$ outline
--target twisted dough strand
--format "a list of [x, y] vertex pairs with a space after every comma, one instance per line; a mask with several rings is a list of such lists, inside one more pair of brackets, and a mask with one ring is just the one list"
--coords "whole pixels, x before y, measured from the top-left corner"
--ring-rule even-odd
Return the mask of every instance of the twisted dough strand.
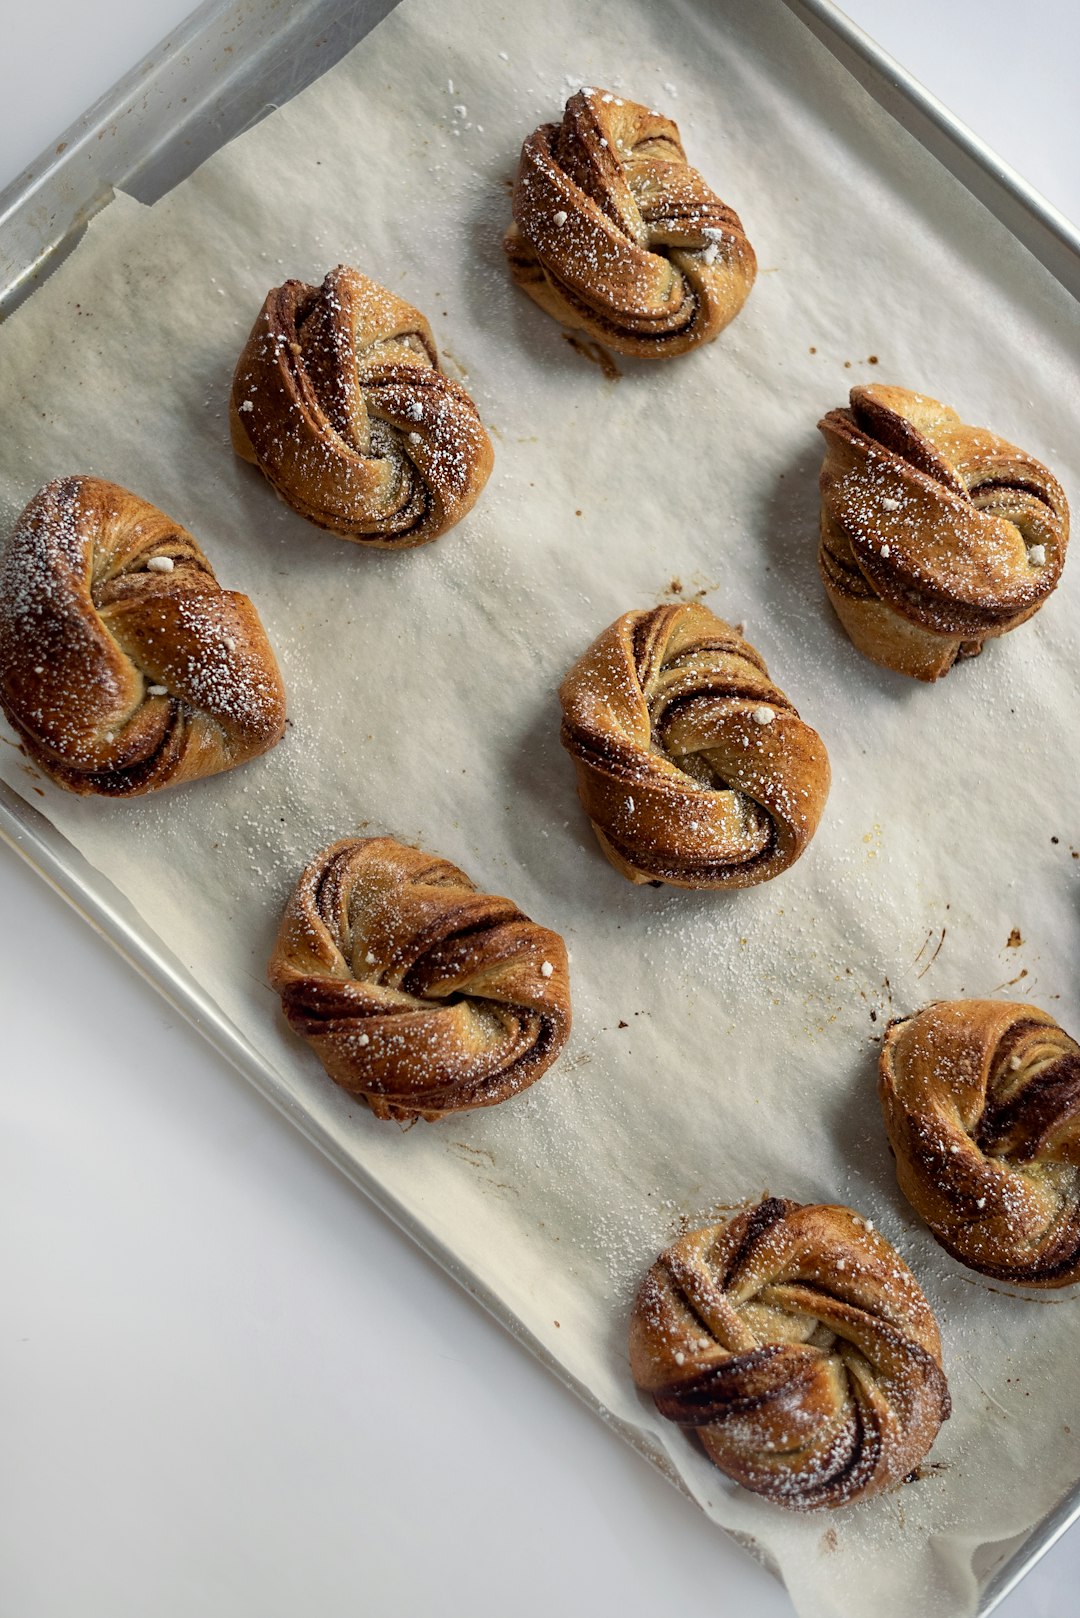
[[341, 840], [322, 852], [305, 870], [287, 906], [270, 965], [269, 979], [294, 1030], [309, 1041], [333, 1080], [364, 1099], [379, 1118], [433, 1120], [444, 1114], [497, 1104], [532, 1084], [555, 1059], [568, 1037], [571, 1021], [567, 956], [562, 938], [525, 917], [509, 900], [479, 892], [466, 875], [452, 864], [386, 837]]
[[756, 259], [739, 220], [687, 162], [676, 124], [658, 113], [599, 89], [588, 88], [569, 98], [561, 124], [542, 125], [524, 142], [513, 197], [513, 219], [504, 243], [513, 277], [537, 304], [562, 323], [579, 328], [624, 354], [667, 358], [714, 339], [742, 308], [756, 275]]
[[879, 1093], [901, 1190], [944, 1248], [960, 1261], [987, 1276], [1025, 1286], [1055, 1288], [1080, 1282], [1080, 1048], [1047, 1013], [1027, 1004], [972, 999], [934, 1004], [889, 1026], [880, 1060]]
[[23, 511], [0, 565], [0, 702], [31, 758], [58, 784], [78, 794], [136, 795], [229, 769], [269, 749], [282, 737], [286, 702], [276, 662], [254, 607], [245, 595], [223, 590], [194, 538], [159, 510], [130, 492], [96, 477], [69, 477], [47, 484]]
[[831, 779], [825, 746], [769, 677], [763, 659], [737, 632], [698, 602], [627, 613], [608, 628], [570, 671], [559, 688], [563, 712], [562, 741], [575, 763], [580, 798], [603, 850], [615, 868], [635, 882], [660, 881], [693, 888], [743, 887], [770, 879], [798, 859], [817, 827]]
[[978, 655], [986, 639], [1004, 634], [1035, 614], [1056, 586], [1063, 567], [1069, 532], [1069, 508], [1056, 478], [1034, 458], [986, 430], [967, 426], [951, 409], [930, 398], [895, 387], [873, 386], [852, 389], [849, 410], [831, 411], [819, 424], [827, 446], [821, 477], [822, 504], [819, 561], [829, 598], [855, 646], [874, 661], [922, 680], [936, 680], [959, 658]]
[[458, 522], [470, 511], [490, 473], [494, 454], [476, 408], [465, 390], [441, 371], [431, 327], [419, 311], [352, 268], [341, 265], [327, 274], [320, 288], [293, 279], [270, 291], [236, 367], [229, 412], [234, 450], [240, 457], [258, 466], [288, 505], [314, 524], [366, 545], [397, 549], [427, 544]]
[[710, 1459], [743, 1486], [795, 1511], [841, 1506], [879, 1492], [906, 1477], [925, 1456], [950, 1408], [937, 1325], [920, 1287], [890, 1245], [847, 1208], [769, 1198], [727, 1224], [691, 1232], [662, 1254], [640, 1287], [630, 1322], [630, 1364], [636, 1385], [652, 1396], [661, 1415], [698, 1435]]

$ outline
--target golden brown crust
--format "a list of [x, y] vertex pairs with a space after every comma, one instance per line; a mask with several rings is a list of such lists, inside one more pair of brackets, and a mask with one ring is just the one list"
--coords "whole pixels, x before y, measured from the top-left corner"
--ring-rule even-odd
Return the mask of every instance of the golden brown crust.
[[630, 1325], [630, 1366], [637, 1387], [652, 1396], [661, 1415], [696, 1433], [714, 1463], [743, 1486], [795, 1511], [840, 1506], [872, 1495], [906, 1478], [927, 1453], [950, 1409], [937, 1325], [921, 1289], [892, 1247], [850, 1209], [769, 1198], [725, 1224], [688, 1233], [660, 1256], [640, 1287]]
[[1058, 584], [1064, 562], [1069, 528], [1068, 502], [1054, 476], [1035, 459], [992, 433], [963, 423], [953, 410], [928, 397], [891, 386], [854, 387], [848, 410], [832, 410], [819, 424], [827, 445], [821, 476], [822, 503], [819, 560], [828, 595], [854, 645], [873, 661], [927, 682], [947, 673], [957, 658], [978, 655], [986, 639], [1006, 633], [1034, 614]]
[[556, 1058], [568, 1037], [571, 1021], [567, 954], [560, 936], [525, 917], [509, 900], [479, 892], [464, 873], [448, 862], [386, 837], [341, 840], [319, 854], [304, 872], [289, 901], [270, 963], [269, 979], [294, 1030], [309, 1041], [332, 1079], [365, 1100], [379, 1118], [433, 1120], [445, 1114], [497, 1104], [531, 1085]]
[[44, 487], [22, 513], [0, 563], [0, 703], [33, 762], [66, 789], [82, 794], [134, 796], [232, 768], [271, 748], [284, 734], [285, 697], [276, 661], [254, 607], [245, 595], [223, 590], [193, 536], [143, 499], [103, 479], [76, 476], [57, 480]]
[[601, 635], [566, 676], [560, 689], [563, 744], [574, 760], [580, 798], [607, 858], [634, 883], [661, 881], [689, 888], [746, 887], [772, 878], [799, 858], [816, 829], [828, 792], [830, 776], [826, 747], [769, 677], [763, 660], [739, 633], [698, 602], [626, 613]]
[[314, 524], [367, 546], [398, 549], [427, 544], [458, 522], [470, 511], [490, 473], [494, 454], [476, 408], [465, 390], [442, 373], [431, 328], [421, 313], [350, 266], [338, 266], [316, 287], [293, 279], [270, 291], [238, 362], [231, 392], [230, 423], [235, 453], [258, 466], [288, 505]]
[[1031, 1005], [972, 999], [934, 1004], [889, 1026], [880, 1060], [879, 1093], [901, 1190], [944, 1248], [967, 1266], [997, 1279], [1031, 1287], [1056, 1288], [1080, 1282], [1080, 1047], [1046, 1013]]
[[542, 125], [524, 142], [513, 197], [513, 220], [504, 243], [514, 280], [549, 314], [622, 353], [652, 358], [671, 357], [714, 339], [741, 309], [753, 284], [757, 261], [739, 220], [687, 162], [676, 124], [658, 113], [599, 89], [588, 88], [569, 98], [561, 124]]

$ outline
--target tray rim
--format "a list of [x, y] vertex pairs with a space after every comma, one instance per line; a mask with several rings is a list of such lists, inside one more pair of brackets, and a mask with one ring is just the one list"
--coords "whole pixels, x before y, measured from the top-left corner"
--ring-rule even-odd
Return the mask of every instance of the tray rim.
[[[658, 1445], [605, 1407], [441, 1241], [417, 1221], [408, 1208], [367, 1176], [328, 1130], [300, 1106], [276, 1073], [104, 875], [96, 870], [48, 819], [4, 781], [0, 780], [0, 841], [11, 849], [239, 1072], [397, 1226], [568, 1389], [685, 1494], [690, 1495]], [[888, 113], [953, 174], [1076, 299], [1080, 300], [1080, 230], [831, 0], [781, 0], [788, 9]], [[69, 175], [80, 152], [144, 100], [153, 80], [237, 11], [236, 0], [204, 0], [61, 134], [33, 163], [0, 191], [0, 231], [31, 198]], [[981, 1586], [975, 1618], [987, 1618], [1080, 1516], [1080, 1477]], [[40, 284], [68, 253], [126, 176], [115, 176], [105, 195], [88, 199], [65, 232], [0, 290], [0, 304], [29, 279]], [[769, 1557], [752, 1540], [724, 1528], [723, 1532], [776, 1572]], [[344, 0], [340, 14], [364, 8]]]
[[846, 14], [834, 0], [782, 0], [785, 5], [856, 78], [874, 99], [946, 167], [1044, 266], [1076, 299], [1080, 300], [1080, 227], [1048, 200]]

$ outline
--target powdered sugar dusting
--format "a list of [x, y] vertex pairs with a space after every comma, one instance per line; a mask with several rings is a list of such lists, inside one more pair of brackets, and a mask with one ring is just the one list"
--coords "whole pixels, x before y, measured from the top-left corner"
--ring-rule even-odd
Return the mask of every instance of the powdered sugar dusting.
[[[391, 16], [349, 65], [290, 104], [287, 139], [273, 117], [159, 209], [153, 223], [112, 203], [64, 272], [33, 297], [56, 336], [19, 337], [19, 315], [0, 330], [6, 384], [49, 414], [48, 431], [15, 411], [0, 457], [8, 515], [57, 467], [95, 462], [156, 499], [200, 537], [223, 579], [252, 595], [280, 659], [293, 721], [281, 745], [253, 766], [141, 803], [46, 802], [87, 856], [119, 884], [278, 1072], [289, 1095], [370, 1177], [490, 1283], [593, 1397], [659, 1447], [703, 1505], [766, 1544], [809, 1603], [842, 1588], [861, 1615], [917, 1589], [944, 1611], [980, 1537], [1010, 1538], [1068, 1486], [1075, 1424], [1071, 1304], [996, 1292], [943, 1254], [900, 1197], [873, 1093], [878, 1038], [890, 1016], [1029, 973], [1001, 995], [1031, 999], [1077, 1029], [1071, 833], [1054, 808], [1068, 798], [1062, 672], [1078, 673], [1072, 567], [1039, 619], [928, 691], [866, 664], [838, 631], [824, 602], [813, 553], [819, 462], [812, 422], [854, 380], [841, 361], [879, 351], [893, 378], [914, 380], [1011, 436], [1078, 488], [1069, 311], [1042, 325], [1004, 239], [964, 212], [966, 239], [987, 251], [962, 262], [939, 175], [923, 186], [920, 152], [894, 131], [888, 155], [921, 190], [919, 230], [869, 136], [853, 159], [856, 110], [811, 52], [785, 57], [797, 24], [756, 31], [736, 7], [715, 53], [696, 51], [682, 17], [616, 20], [626, 95], [670, 113], [662, 82], [673, 82], [686, 152], [770, 251], [746, 308], [708, 352], [606, 381], [511, 284], [498, 248], [517, 148], [586, 81], [616, 92], [604, 13], [477, 14], [484, 40], [419, 1]], [[822, 1521], [794, 1519], [727, 1487], [696, 1447], [634, 1394], [626, 1363], [626, 1319], [641, 1274], [675, 1236], [769, 1190], [808, 1201], [840, 1200], [871, 1216], [919, 1277], [939, 1316], [956, 1407], [922, 1480], [827, 1519], [837, 1549], [821, 1553]], [[311, 852], [365, 822], [444, 853], [568, 938], [574, 957], [575, 1034], [543, 1081], [499, 1108], [406, 1133], [373, 1118], [326, 1079], [316, 1057], [281, 1024], [263, 976], [286, 896]], [[808, 854], [777, 881], [733, 895], [633, 887], [606, 864], [575, 797], [573, 767], [558, 746], [557, 683], [607, 621], [659, 599], [674, 574], [744, 632], [830, 751], [837, 783]], [[361, 552], [304, 524], [227, 454], [226, 374], [269, 286], [295, 273], [314, 283], [341, 256], [401, 288], [469, 371], [468, 388], [497, 435], [495, 472], [473, 514], [442, 542], [403, 557]], [[109, 286], [125, 286], [126, 350], [106, 366], [110, 317], [93, 272], [109, 229]], [[801, 90], [769, 125], [768, 185], [755, 187], [773, 66], [787, 83], [796, 60]], [[881, 286], [931, 299], [932, 369], [922, 320], [895, 321]], [[207, 229], [231, 243], [228, 298], [205, 289]], [[175, 311], [157, 282], [163, 251], [187, 310]], [[326, 120], [352, 131], [363, 107], [365, 139], [326, 145]], [[486, 127], [451, 137], [454, 100]], [[168, 422], [171, 454], [129, 424]], [[394, 187], [407, 184], [424, 229], [412, 232]], [[3, 778], [18, 784], [20, 755], [0, 745]], [[844, 288], [835, 319], [818, 289]], [[998, 958], [1016, 923], [1025, 948]], [[278, 129], [271, 186], [264, 144]], [[236, 182], [259, 206], [236, 210]]]

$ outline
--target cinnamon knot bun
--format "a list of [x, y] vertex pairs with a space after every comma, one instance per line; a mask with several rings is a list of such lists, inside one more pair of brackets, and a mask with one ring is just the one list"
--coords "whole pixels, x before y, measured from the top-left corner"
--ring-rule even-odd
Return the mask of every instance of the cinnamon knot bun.
[[1044, 1012], [1031, 1005], [972, 999], [937, 1003], [888, 1027], [880, 1060], [879, 1092], [901, 1191], [944, 1248], [964, 1264], [988, 1276], [1023, 1286], [1055, 1288], [1080, 1282], [1080, 1047]]
[[513, 195], [513, 221], [504, 243], [513, 277], [539, 306], [562, 323], [582, 330], [621, 353], [656, 358], [674, 356], [714, 339], [742, 308], [756, 275], [756, 259], [739, 219], [687, 162], [676, 124], [659, 113], [600, 89], [588, 88], [569, 98], [561, 124], [542, 125], [524, 142]]
[[23, 511], [0, 563], [0, 703], [32, 761], [61, 786], [79, 794], [137, 795], [226, 770], [259, 755], [281, 739], [285, 722], [285, 697], [276, 661], [255, 609], [247, 596], [223, 589], [193, 536], [139, 496], [99, 478], [72, 476], [47, 484]]
[[1002, 635], [1031, 617], [1058, 585], [1068, 541], [1069, 515], [1064, 493], [1052, 474], [1030, 455], [984, 429], [967, 426], [953, 410], [928, 397], [898, 388], [878, 385], [853, 388], [848, 409], [830, 411], [819, 424], [827, 446], [821, 477], [822, 502], [819, 559], [828, 596], [854, 645], [874, 662], [928, 682], [946, 674], [958, 658], [978, 655], [987, 639]]
[[319, 854], [303, 873], [289, 901], [270, 964], [269, 979], [294, 1030], [311, 1044], [332, 1080], [364, 1100], [380, 1119], [436, 1119], [444, 1114], [497, 1104], [533, 1084], [556, 1058], [568, 1037], [571, 1023], [567, 954], [561, 936], [531, 921], [507, 899], [479, 892], [466, 875], [449, 862], [383, 836], [341, 840]]
[[689, 1233], [663, 1253], [644, 1279], [632, 1311], [629, 1361], [636, 1385], [653, 1398], [660, 1415], [697, 1434], [710, 1460], [741, 1485], [795, 1511], [838, 1506], [873, 1495], [907, 1477], [927, 1453], [951, 1409], [936, 1322], [922, 1291], [891, 1245], [848, 1208], [769, 1198], [727, 1223]]
[[494, 454], [475, 405], [462, 387], [443, 374], [428, 321], [415, 308], [350, 267], [340, 266], [328, 273], [320, 288], [293, 279], [270, 291], [238, 362], [232, 386], [230, 416], [233, 447], [241, 458], [257, 465], [287, 504], [312, 523], [364, 545], [397, 549], [427, 544], [458, 522], [470, 511], [490, 473]]
[[734, 629], [697, 602], [626, 613], [604, 631], [564, 679], [560, 691], [563, 744], [575, 762], [580, 798], [603, 850], [616, 869], [636, 883], [663, 882], [690, 888], [746, 887], [769, 879], [790, 866], [805, 849], [820, 820], [831, 775], [824, 743], [769, 677], [763, 658]]

